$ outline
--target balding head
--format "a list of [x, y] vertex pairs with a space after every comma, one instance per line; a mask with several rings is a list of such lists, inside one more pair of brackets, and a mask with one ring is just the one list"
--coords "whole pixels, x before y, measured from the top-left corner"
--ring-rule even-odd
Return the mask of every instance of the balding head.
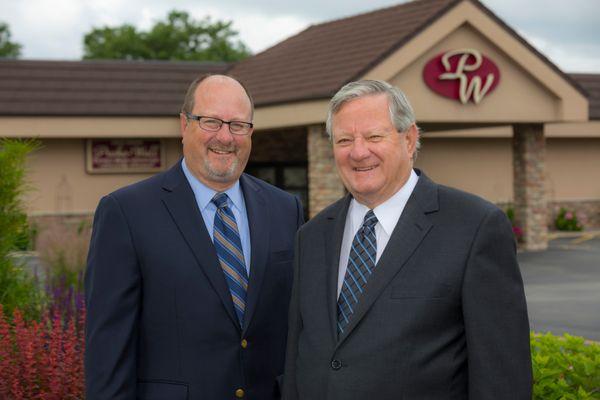
[[235, 86], [237, 84], [243, 91], [249, 102], [250, 108], [250, 119], [253, 119], [254, 106], [252, 98], [245, 86], [240, 82], [231, 76], [218, 74], [204, 74], [195, 79], [190, 85], [187, 90], [181, 110], [182, 114], [188, 113], [192, 113], [196, 100], [195, 98], [196, 90], [201, 84], [208, 83], [216, 85], [218, 90], [218, 86], [230, 84]]

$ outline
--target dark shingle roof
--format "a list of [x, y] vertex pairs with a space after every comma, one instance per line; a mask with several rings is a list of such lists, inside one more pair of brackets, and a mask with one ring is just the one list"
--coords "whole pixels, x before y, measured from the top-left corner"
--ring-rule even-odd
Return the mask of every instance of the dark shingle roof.
[[[229, 72], [243, 81], [253, 95], [256, 105], [261, 106], [298, 101], [329, 98], [346, 83], [358, 79], [364, 74], [463, 0], [418, 0], [371, 12], [312, 26], [296, 35], [246, 60], [234, 65]], [[477, 7], [537, 56], [552, 69], [572, 84], [574, 88], [584, 94], [578, 84], [569, 76], [563, 72], [478, 0], [469, 0]]]
[[600, 74], [581, 74], [570, 74], [571, 78], [575, 80], [587, 93], [587, 97], [589, 102], [589, 120], [600, 120]]
[[153, 116], [176, 115], [179, 111], [188, 85], [198, 75], [204, 73], [222, 73], [230, 66], [225, 63], [218, 63], [139, 61], [46, 61], [0, 60], [0, 115], [62, 115], [83, 116], [87, 115], [120, 116]]
[[[186, 88], [195, 77], [203, 73], [229, 73], [242, 80], [252, 94], [257, 106], [316, 99], [328, 99], [345, 83], [357, 79], [403, 45], [462, 0], [421, 0], [312, 26], [300, 33], [256, 55], [236, 64], [195, 62], [131, 61], [38, 61], [0, 60], [0, 115], [49, 115], [156, 116], [175, 115], [179, 110]], [[600, 119], [600, 74], [565, 74], [477, 0], [470, 0], [579, 90], [584, 89], [590, 101], [590, 119]]]
[[420, 0], [351, 17], [312, 26], [300, 33], [260, 53], [233, 66], [230, 73], [243, 81], [252, 94], [257, 105], [265, 105], [286, 102], [330, 97], [344, 84], [357, 78], [374, 66], [458, 2], [458, 0]]

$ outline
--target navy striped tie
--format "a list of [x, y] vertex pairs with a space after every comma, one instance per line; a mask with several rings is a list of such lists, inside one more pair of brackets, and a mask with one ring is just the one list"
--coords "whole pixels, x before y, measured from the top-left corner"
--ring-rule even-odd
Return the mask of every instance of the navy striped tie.
[[215, 214], [213, 232], [213, 241], [216, 249], [220, 264], [225, 276], [232, 298], [235, 310], [241, 327], [243, 321], [246, 304], [246, 296], [248, 285], [248, 275], [245, 266], [243, 251], [235, 217], [232, 211], [228, 206], [228, 196], [224, 193], [218, 193], [213, 197], [212, 202], [217, 206], [217, 210]]
[[347, 269], [338, 300], [338, 334], [343, 333], [346, 326], [348, 325], [361, 296], [364, 292], [365, 286], [372, 273], [376, 265], [377, 244], [376, 241], [375, 226], [378, 221], [372, 210], [369, 210], [364, 218], [363, 224], [354, 237], [351, 247]]

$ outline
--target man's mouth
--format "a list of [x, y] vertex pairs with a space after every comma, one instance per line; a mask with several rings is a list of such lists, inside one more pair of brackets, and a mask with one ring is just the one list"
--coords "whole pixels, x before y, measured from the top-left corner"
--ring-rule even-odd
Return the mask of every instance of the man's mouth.
[[375, 166], [368, 166], [364, 167], [357, 167], [353, 168], [354, 171], [359, 172], [364, 172], [372, 170], [377, 167]]
[[221, 155], [225, 155], [234, 153], [234, 151], [233, 149], [229, 150], [227, 149], [209, 148], [210, 151], [217, 154]]

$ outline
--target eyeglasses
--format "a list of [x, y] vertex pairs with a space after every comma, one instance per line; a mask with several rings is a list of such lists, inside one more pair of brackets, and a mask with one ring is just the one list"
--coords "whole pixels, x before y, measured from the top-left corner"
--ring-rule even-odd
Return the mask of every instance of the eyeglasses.
[[185, 115], [188, 120], [190, 119], [198, 121], [199, 127], [207, 131], [214, 132], [220, 130], [223, 124], [228, 124], [230, 133], [234, 135], [238, 135], [241, 136], [249, 134], [253, 127], [253, 123], [241, 121], [225, 121], [218, 118], [195, 115], [188, 112], [186, 112]]

